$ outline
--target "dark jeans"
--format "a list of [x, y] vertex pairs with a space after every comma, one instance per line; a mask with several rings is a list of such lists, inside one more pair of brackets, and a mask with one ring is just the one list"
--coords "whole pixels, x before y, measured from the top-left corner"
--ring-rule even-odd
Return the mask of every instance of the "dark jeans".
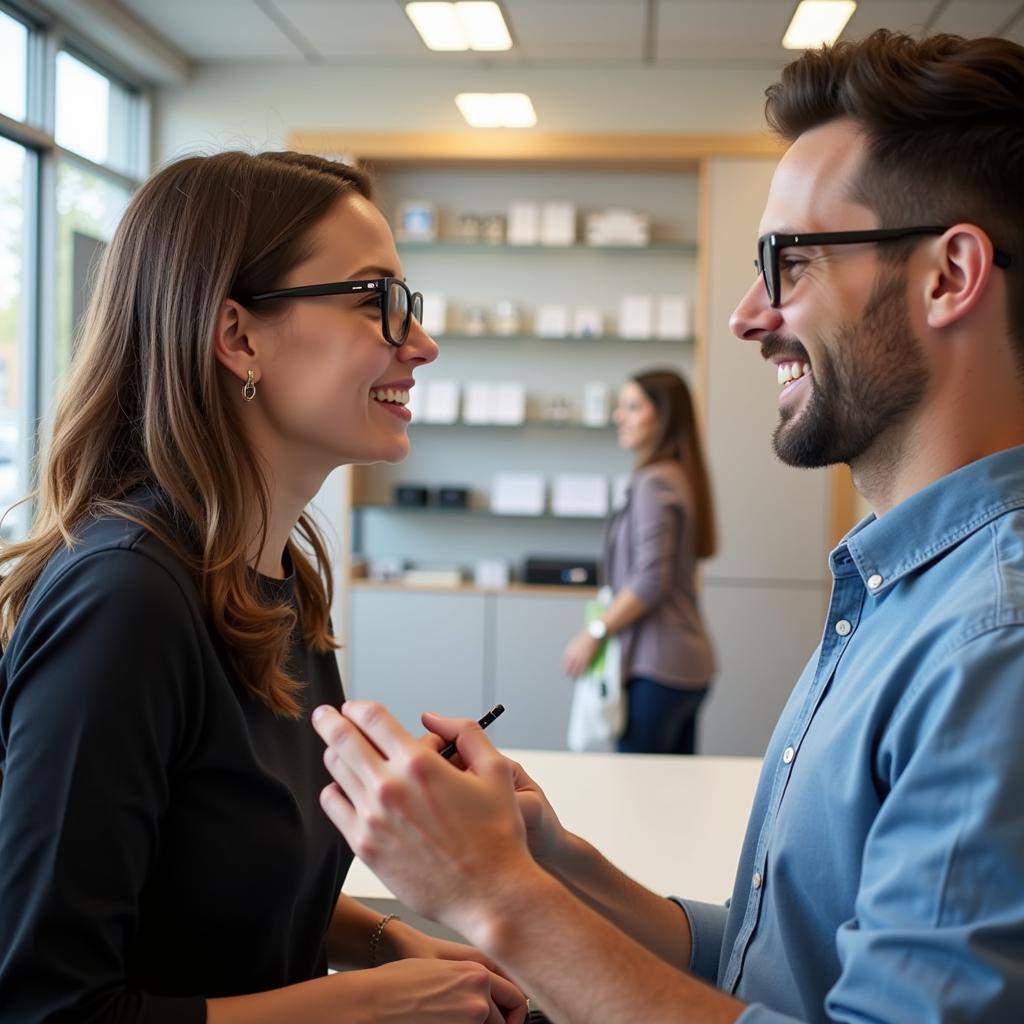
[[669, 687], [646, 678], [634, 677], [628, 683], [628, 717], [626, 730], [618, 743], [618, 751], [628, 753], [652, 753], [693, 754], [695, 750], [696, 719], [698, 710], [707, 693], [708, 687], [685, 689]]

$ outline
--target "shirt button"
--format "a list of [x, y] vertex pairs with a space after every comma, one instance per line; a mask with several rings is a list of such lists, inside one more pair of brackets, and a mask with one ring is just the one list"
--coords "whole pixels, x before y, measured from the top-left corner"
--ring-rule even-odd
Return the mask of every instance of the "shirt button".
[[835, 624], [835, 630], [837, 634], [844, 637], [850, 634], [852, 627], [849, 621], [842, 619]]
[[762, 883], [762, 877], [759, 872], [755, 872], [752, 879], [752, 885], [755, 890], [760, 890]]
[[795, 750], [792, 746], [788, 746], [784, 751], [782, 757], [784, 763], [788, 765], [794, 760], [795, 754]]
[[868, 577], [867, 584], [870, 590], [876, 590], [883, 584], [883, 577], [876, 573]]

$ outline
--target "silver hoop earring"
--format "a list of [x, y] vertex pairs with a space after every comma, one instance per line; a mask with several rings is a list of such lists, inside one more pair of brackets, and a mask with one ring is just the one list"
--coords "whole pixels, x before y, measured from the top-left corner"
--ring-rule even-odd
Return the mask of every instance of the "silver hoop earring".
[[256, 396], [256, 388], [254, 378], [254, 373], [251, 369], [247, 371], [248, 377], [247, 382], [243, 385], [242, 390], [243, 399], [247, 402], [251, 402]]

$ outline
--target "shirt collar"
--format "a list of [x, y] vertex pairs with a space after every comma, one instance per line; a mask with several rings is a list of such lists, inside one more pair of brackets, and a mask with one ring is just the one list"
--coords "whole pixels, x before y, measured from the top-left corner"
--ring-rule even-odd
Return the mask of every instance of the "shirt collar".
[[853, 528], [829, 556], [833, 575], [842, 575], [852, 562], [867, 588], [873, 593], [882, 593], [904, 576], [943, 553], [1006, 512], [1024, 507], [1024, 445], [1001, 451], [969, 464], [943, 477], [909, 497], [880, 518], [871, 514]]

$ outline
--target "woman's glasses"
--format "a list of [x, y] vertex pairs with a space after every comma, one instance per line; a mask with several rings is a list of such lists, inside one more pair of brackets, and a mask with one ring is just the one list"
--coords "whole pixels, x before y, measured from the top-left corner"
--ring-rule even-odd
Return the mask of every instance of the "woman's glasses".
[[273, 300], [362, 293], [369, 293], [378, 295], [383, 336], [388, 343], [399, 348], [407, 341], [412, 319], [421, 322], [424, 296], [418, 292], [412, 293], [404, 281], [393, 277], [329, 283], [274, 290], [246, 296], [239, 299], [244, 305]]

